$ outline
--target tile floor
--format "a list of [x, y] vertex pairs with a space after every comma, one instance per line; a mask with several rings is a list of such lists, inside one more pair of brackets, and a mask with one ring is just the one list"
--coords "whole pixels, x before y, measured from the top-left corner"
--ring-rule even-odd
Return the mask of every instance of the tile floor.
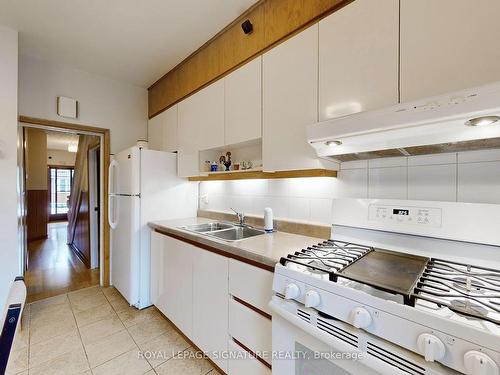
[[134, 375], [146, 374], [175, 375], [179, 374], [192, 375], [219, 374], [205, 359], [196, 358], [193, 349], [162, 315], [153, 307], [140, 311], [130, 306], [114, 288], [91, 287], [42, 300], [26, 305], [21, 327], [16, 336], [7, 371], [7, 375], [18, 374], [68, 375], [77, 374], [110, 375], [115, 374]]

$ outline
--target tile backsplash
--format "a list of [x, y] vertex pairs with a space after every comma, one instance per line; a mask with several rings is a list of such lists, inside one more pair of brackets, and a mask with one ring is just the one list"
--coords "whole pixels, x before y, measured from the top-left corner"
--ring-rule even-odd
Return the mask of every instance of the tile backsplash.
[[451, 201], [500, 204], [500, 149], [455, 153], [378, 159], [342, 163], [338, 178], [329, 178], [325, 177], [309, 178], [258, 180], [208, 181], [200, 183], [200, 209], [229, 212], [231, 207], [249, 214], [262, 215], [264, 207], [272, 207], [275, 217], [286, 219], [327, 224], [331, 222], [331, 207], [333, 198], [376, 198]]

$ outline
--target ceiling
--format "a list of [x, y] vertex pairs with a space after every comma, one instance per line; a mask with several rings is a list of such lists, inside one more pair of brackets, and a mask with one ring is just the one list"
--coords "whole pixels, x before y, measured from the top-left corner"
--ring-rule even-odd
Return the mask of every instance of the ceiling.
[[67, 133], [63, 132], [51, 131], [47, 131], [47, 149], [52, 150], [61, 150], [68, 151], [68, 145], [72, 143], [78, 144], [79, 137], [78, 134]]
[[0, 23], [20, 31], [20, 54], [38, 58], [145, 87], [149, 86], [198, 48], [257, 1], [254, 0], [84, 0], [0, 0]]

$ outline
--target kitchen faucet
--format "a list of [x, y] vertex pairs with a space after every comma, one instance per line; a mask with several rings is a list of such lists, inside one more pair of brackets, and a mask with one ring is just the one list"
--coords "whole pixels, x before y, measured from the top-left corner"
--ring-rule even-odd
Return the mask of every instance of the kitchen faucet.
[[239, 212], [232, 208], [229, 208], [233, 211], [234, 211], [237, 216], [239, 225], [242, 226], [246, 225], [245, 224], [245, 216], [243, 212]]

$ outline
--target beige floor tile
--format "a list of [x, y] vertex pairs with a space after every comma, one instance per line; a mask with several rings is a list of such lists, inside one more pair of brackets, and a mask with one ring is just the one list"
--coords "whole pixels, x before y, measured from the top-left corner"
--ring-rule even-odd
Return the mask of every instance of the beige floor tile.
[[74, 318], [66, 319], [66, 318], [59, 321], [46, 321], [33, 322], [30, 326], [30, 344], [35, 344], [61, 335], [65, 335], [69, 334], [77, 329], [76, 324]]
[[125, 328], [123, 324], [119, 318], [115, 315], [108, 318], [103, 319], [80, 328], [81, 337], [84, 344], [92, 343], [122, 330]]
[[117, 317], [117, 314], [109, 303], [100, 306], [94, 307], [84, 311], [79, 312], [75, 312], [75, 316], [78, 327], [83, 327], [101, 320], [114, 317]]
[[145, 321], [132, 326], [128, 328], [129, 331], [133, 338], [136, 343], [141, 343], [152, 340], [168, 330], [173, 328], [172, 327], [169, 322], [162, 317], [158, 315], [152, 315], [149, 319]]
[[185, 358], [179, 357], [174, 357], [170, 359], [155, 369], [156, 373], [160, 375], [176, 375], [180, 374], [187, 375], [204, 375], [208, 373], [214, 369], [206, 359], [195, 357], [195, 351], [185, 351], [188, 352]]
[[166, 332], [152, 340], [139, 344], [140, 349], [142, 350], [148, 361], [154, 368], [164, 363], [168, 359], [190, 347], [189, 343], [173, 328], [169, 328]]
[[32, 367], [54, 359], [72, 351], [77, 351], [83, 348], [79, 335], [77, 331], [74, 331], [67, 335], [58, 336], [47, 341], [44, 341], [30, 346], [29, 361], [29, 366]]
[[67, 375], [80, 374], [90, 369], [83, 348], [63, 355], [52, 360], [31, 368], [29, 370], [29, 375]]
[[109, 302], [112, 306], [116, 312], [118, 312], [132, 308], [126, 300], [121, 295], [117, 294], [118, 295], [111, 296], [107, 296]]
[[57, 305], [49, 305], [41, 309], [32, 311], [30, 315], [30, 326], [38, 322], [42, 321], [47, 322], [54, 321], [58, 321], [62, 319], [67, 319], [72, 318], [73, 314], [69, 300], [68, 302]]
[[148, 321], [153, 318], [161, 316], [157, 309], [154, 307], [150, 307], [146, 309], [139, 310], [133, 307], [129, 307], [128, 309], [116, 312], [126, 327], [130, 327], [134, 325]]
[[116, 288], [112, 287], [106, 287], [102, 288], [102, 291], [104, 294], [108, 299], [112, 299], [117, 297], [121, 297], [121, 295]]
[[66, 294], [60, 294], [62, 295], [55, 296], [31, 303], [31, 311], [32, 313], [36, 313], [42, 310], [63, 304], [67, 304], [68, 303], [68, 299]]
[[106, 362], [116, 357], [133, 349], [138, 350], [138, 349], [131, 336], [125, 329], [90, 344], [84, 344], [85, 348], [91, 368], [93, 368]]
[[23, 326], [19, 325], [16, 332], [13, 344], [12, 349], [20, 349], [28, 346], [29, 342], [29, 326], [25, 325]]
[[103, 294], [102, 289], [98, 286], [94, 286], [92, 287], [86, 288], [78, 290], [68, 293], [68, 297], [70, 301], [74, 301], [96, 295]]
[[146, 373], [152, 369], [148, 362], [143, 358], [140, 357], [137, 349], [133, 349], [97, 367], [92, 370], [93, 375], [141, 375]]
[[74, 299], [70, 299], [71, 305], [74, 312], [80, 312], [96, 307], [106, 304], [108, 304], [108, 301], [102, 292], [101, 293]]
[[9, 357], [9, 360], [6, 371], [6, 375], [10, 375], [17, 374], [28, 369], [28, 346], [23, 346], [25, 347], [14, 349], [12, 350]]

